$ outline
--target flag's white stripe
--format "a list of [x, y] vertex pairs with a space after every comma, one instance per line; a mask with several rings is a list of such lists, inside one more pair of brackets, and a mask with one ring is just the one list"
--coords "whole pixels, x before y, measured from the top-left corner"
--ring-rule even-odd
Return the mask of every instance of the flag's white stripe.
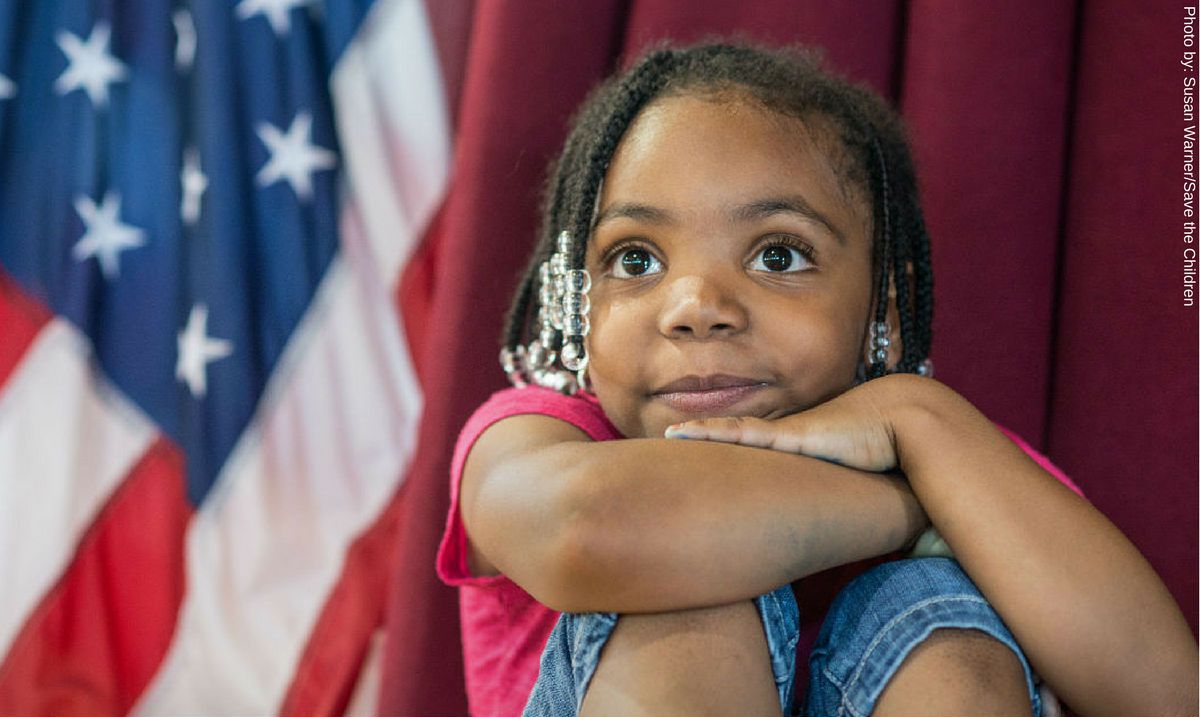
[[187, 596], [166, 662], [137, 710], [138, 714], [225, 714], [270, 713], [278, 708], [315, 620], [341, 570], [345, 549], [377, 516], [397, 486], [412, 453], [421, 399], [388, 297], [357, 277], [343, 255], [330, 267], [312, 307], [288, 349], [289, 359], [275, 371], [279, 381], [268, 391], [263, 412], [245, 434], [192, 523], [187, 536]]
[[344, 52], [333, 74], [332, 88], [336, 106], [339, 136], [351, 190], [359, 199], [375, 264], [384, 282], [394, 281], [409, 248], [396, 238], [413, 236], [422, 230], [443, 195], [451, 164], [451, 144], [445, 98], [432, 35], [422, 0], [390, 0], [378, 3], [356, 39]]
[[382, 683], [383, 659], [386, 642], [384, 629], [380, 628], [372, 634], [363, 664], [360, 670], [358, 680], [352, 692], [344, 713], [345, 717], [375, 717], [378, 713], [378, 696]]
[[[420, 0], [390, 0], [378, 3], [364, 34], [346, 51], [357, 72], [335, 70], [334, 87], [342, 146], [358, 145], [357, 157], [371, 152], [361, 136], [376, 134], [375, 155], [385, 138], [415, 155], [387, 158], [392, 162], [431, 162], [427, 166], [383, 174], [375, 161], [347, 161], [349, 191], [342, 210], [341, 249], [274, 373], [255, 418], [224, 467], [213, 490], [198, 511], [187, 536], [188, 592], [166, 661], [134, 710], [136, 714], [228, 714], [276, 712], [316, 619], [341, 570], [346, 547], [376, 519], [398, 487], [414, 449], [422, 398], [392, 298], [400, 267], [408, 259], [445, 189], [450, 151], [420, 152], [422, 146], [449, 146], [448, 129], [443, 123], [440, 137], [430, 138], [432, 128], [391, 114], [433, 112], [444, 120], [442, 95], [393, 104], [381, 102], [376, 94], [409, 91], [394, 77], [397, 68], [406, 68], [406, 76], [437, 75], [432, 43], [412, 41], [407, 23], [429, 31]], [[356, 73], [382, 70], [364, 59], [381, 55], [359, 43], [406, 45], [410, 53], [388, 69], [392, 81], [362, 84]], [[378, 118], [361, 130], [350, 122], [355, 118]], [[395, 138], [412, 127], [424, 134]]]
[[148, 418], [102, 380], [96, 371], [86, 337], [65, 320], [55, 319], [45, 324], [0, 392], [0, 546], [0, 632], [0, 657], [7, 653], [13, 639], [47, 590], [56, 582], [72, 558], [78, 542], [108, 498], [153, 441], [156, 432]]

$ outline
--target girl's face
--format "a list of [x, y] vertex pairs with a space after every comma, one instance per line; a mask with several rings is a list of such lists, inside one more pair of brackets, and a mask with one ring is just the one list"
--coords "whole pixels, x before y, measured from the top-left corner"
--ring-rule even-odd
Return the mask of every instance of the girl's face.
[[739, 101], [680, 96], [657, 100], [642, 111], [624, 136], [608, 169], [586, 261], [593, 278], [588, 374], [597, 397], [612, 422], [626, 437], [660, 437], [669, 424], [700, 417], [740, 415], [773, 418], [800, 411], [833, 397], [851, 386], [863, 349], [871, 292], [871, 251], [868, 207], [842, 193], [832, 164], [800, 121]]

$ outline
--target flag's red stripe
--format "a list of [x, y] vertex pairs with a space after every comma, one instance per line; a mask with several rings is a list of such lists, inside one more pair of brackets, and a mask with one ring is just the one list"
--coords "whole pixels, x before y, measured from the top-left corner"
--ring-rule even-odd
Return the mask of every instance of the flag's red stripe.
[[[397, 540], [402, 491], [399, 484], [388, 505], [373, 524], [349, 546], [342, 572], [325, 603], [294, 672], [292, 681], [280, 709], [282, 715], [332, 716], [345, 712], [369, 648], [371, 633], [383, 625], [385, 608], [398, 555]], [[430, 242], [425, 241], [403, 269], [394, 297], [404, 323], [407, 345], [420, 381], [425, 368], [418, 362], [425, 339], [433, 269]], [[440, 225], [441, 210], [432, 218], [427, 237]]]
[[372, 633], [381, 626], [389, 587], [389, 579], [396, 557], [396, 539], [399, 502], [398, 490], [376, 522], [349, 546], [342, 572], [328, 597], [294, 673], [292, 682], [279, 711], [281, 715], [333, 716], [344, 713], [367, 653]]
[[[388, 505], [373, 524], [349, 546], [342, 572], [329, 595], [302, 654], [279, 712], [283, 715], [309, 715], [316, 717], [342, 714], [348, 704], [369, 648], [371, 634], [383, 624], [386, 605], [398, 557], [398, 529], [403, 491], [399, 484]], [[420, 383], [427, 369], [419, 360], [424, 354], [434, 269], [433, 242], [426, 240], [421, 243], [402, 270], [393, 298], [404, 323], [406, 342]], [[445, 211], [439, 207], [425, 233], [426, 238], [436, 235]]]
[[0, 387], [4, 384], [32, 341], [51, 316], [51, 312], [35, 300], [27, 296], [10, 276], [0, 266]]
[[41, 715], [86, 714], [126, 714], [149, 682], [168, 649], [185, 588], [183, 559], [184, 535], [191, 513], [185, 498], [182, 455], [170, 442], [161, 438], [146, 451], [82, 537], [73, 562], [24, 624], [0, 668], [0, 714]]

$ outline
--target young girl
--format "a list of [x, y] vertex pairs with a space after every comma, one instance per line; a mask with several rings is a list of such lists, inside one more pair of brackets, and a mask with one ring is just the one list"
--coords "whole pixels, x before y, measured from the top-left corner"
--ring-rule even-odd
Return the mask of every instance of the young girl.
[[1101, 515], [1051, 474], [1044, 458], [1006, 436], [956, 393], [929, 377], [932, 274], [912, 163], [898, 119], [875, 96], [828, 75], [805, 53], [713, 45], [656, 52], [591, 95], [570, 134], [548, 191], [542, 238], [510, 314], [501, 361], [516, 387], [496, 394], [467, 422], [453, 460], [451, 512], [437, 563], [443, 579], [460, 587], [467, 685], [474, 714], [534, 714], [779, 713], [793, 709], [798, 613], [790, 583], [824, 569], [901, 550], [934, 525], [956, 557], [886, 562], [855, 579], [831, 606], [812, 656], [805, 708], [810, 715], [915, 713], [1041, 713], [1035, 674], [1079, 713], [1196, 713], [1197, 644], [1170, 595], [1135, 549]]

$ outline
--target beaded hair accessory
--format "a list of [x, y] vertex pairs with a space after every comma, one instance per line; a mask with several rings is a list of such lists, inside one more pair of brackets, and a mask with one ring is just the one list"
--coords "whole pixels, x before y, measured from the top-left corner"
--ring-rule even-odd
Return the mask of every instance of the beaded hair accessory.
[[[532, 383], [572, 395], [585, 385], [585, 373], [588, 361], [583, 341], [590, 331], [588, 292], [591, 286], [591, 277], [585, 269], [571, 269], [570, 264], [574, 251], [574, 242], [569, 233], [564, 230], [558, 237], [555, 253], [539, 266], [539, 308], [538, 313], [539, 335], [526, 346], [519, 345], [513, 350], [506, 348], [500, 352], [500, 362], [511, 383], [518, 388]], [[563, 368], [556, 368], [556, 361], [560, 359]]]
[[871, 359], [873, 363], [886, 363], [888, 358], [888, 348], [891, 343], [891, 328], [890, 323], [886, 322], [873, 322], [869, 327], [869, 334], [871, 350]]
[[[872, 322], [868, 327], [870, 351], [870, 358], [873, 363], [886, 363], [889, 355], [888, 348], [891, 344], [891, 323], [886, 322]], [[933, 364], [930, 358], [925, 358], [917, 367], [916, 374], [928, 377], [933, 377]], [[866, 381], [866, 364], [859, 364], [857, 379], [859, 383]]]

